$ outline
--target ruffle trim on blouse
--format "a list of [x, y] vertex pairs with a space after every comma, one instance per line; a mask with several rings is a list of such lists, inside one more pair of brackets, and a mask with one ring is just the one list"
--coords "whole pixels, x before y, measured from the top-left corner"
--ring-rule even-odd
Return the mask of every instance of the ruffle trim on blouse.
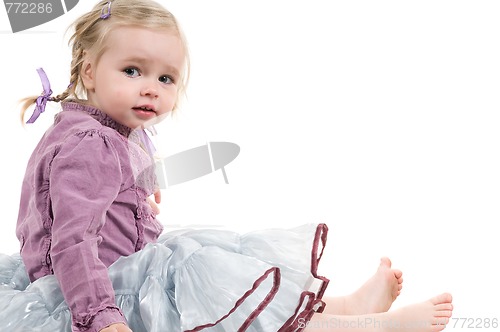
[[89, 114], [96, 120], [103, 125], [111, 128], [117, 130], [122, 136], [128, 137], [132, 131], [132, 129], [119, 123], [114, 120], [108, 115], [100, 110], [90, 105], [79, 102], [75, 100], [71, 100], [62, 102], [62, 107], [63, 111], [80, 111], [85, 112]]

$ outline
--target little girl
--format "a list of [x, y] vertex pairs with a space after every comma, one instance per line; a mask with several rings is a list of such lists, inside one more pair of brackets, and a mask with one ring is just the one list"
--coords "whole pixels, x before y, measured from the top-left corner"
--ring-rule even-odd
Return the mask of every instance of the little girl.
[[43, 95], [26, 100], [24, 110], [34, 103], [36, 108], [27, 122], [32, 123], [41, 115], [48, 101], [61, 102], [62, 109], [35, 149], [29, 161], [23, 183], [17, 230], [21, 246], [20, 256], [0, 256], [0, 331], [81, 331], [102, 332], [253, 331], [257, 332], [296, 331], [441, 331], [452, 313], [451, 295], [445, 293], [419, 304], [387, 312], [402, 288], [402, 272], [392, 269], [389, 259], [383, 258], [375, 275], [352, 295], [338, 298], [322, 298], [329, 280], [316, 274], [326, 240], [327, 228], [324, 224], [303, 226], [287, 230], [267, 230], [241, 235], [226, 231], [206, 230], [183, 230], [160, 235], [162, 227], [156, 219], [156, 204], [160, 198], [148, 141], [143, 131], [174, 110], [187, 83], [189, 64], [186, 42], [174, 16], [157, 3], [149, 0], [116, 0], [101, 2], [75, 22], [71, 40], [72, 56], [70, 85], [64, 93], [52, 98], [49, 83], [42, 69], [38, 70], [44, 87]]

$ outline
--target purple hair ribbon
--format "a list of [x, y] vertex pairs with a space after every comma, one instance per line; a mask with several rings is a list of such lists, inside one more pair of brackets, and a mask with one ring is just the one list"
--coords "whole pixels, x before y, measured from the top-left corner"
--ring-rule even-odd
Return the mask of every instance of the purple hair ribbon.
[[36, 105], [32, 115], [26, 123], [34, 123], [41, 113], [45, 111], [47, 101], [52, 100], [51, 96], [52, 92], [49, 81], [46, 74], [42, 68], [38, 68], [37, 71], [42, 83], [43, 91], [41, 95], [36, 99]]
[[[108, 1], [106, 6], [104, 5], [101, 11], [100, 19], [106, 19], [110, 17], [111, 15], [111, 1]], [[105, 10], [107, 9], [107, 12], [105, 14]], [[107, 5], [107, 8], [106, 7]]]

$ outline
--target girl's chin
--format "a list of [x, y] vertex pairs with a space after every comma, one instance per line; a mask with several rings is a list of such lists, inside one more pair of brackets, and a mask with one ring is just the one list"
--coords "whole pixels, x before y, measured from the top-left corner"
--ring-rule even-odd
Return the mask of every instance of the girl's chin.
[[132, 129], [133, 130], [139, 130], [146, 129], [160, 122], [157, 118], [154, 118], [154, 119], [147, 121], [135, 121], [129, 125], [125, 125], [128, 127]]

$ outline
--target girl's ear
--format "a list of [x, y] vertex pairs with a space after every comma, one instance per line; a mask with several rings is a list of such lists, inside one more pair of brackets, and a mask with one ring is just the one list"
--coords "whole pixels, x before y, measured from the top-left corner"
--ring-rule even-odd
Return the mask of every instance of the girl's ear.
[[80, 75], [81, 78], [84, 86], [87, 91], [92, 90], [95, 88], [94, 77], [94, 67], [90, 57], [86, 50], [84, 50], [83, 53], [83, 59], [84, 59], [81, 66]]

